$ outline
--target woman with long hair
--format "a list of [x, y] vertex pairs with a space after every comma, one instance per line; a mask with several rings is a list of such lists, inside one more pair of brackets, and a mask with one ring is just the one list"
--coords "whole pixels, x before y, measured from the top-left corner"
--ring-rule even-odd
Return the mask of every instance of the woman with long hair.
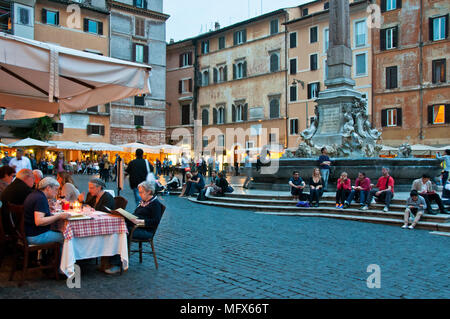
[[[314, 168], [312, 176], [309, 181], [310, 191], [310, 202], [311, 206], [318, 207], [319, 207], [319, 202], [321, 197], [323, 193], [323, 180], [320, 173], [320, 169], [318, 168]], [[316, 204], [312, 205], [315, 200]]]
[[61, 172], [65, 171], [65, 166], [64, 168], [65, 162], [64, 156], [63, 152], [58, 152], [58, 154], [54, 163], [54, 169], [57, 174]]
[[64, 198], [66, 200], [70, 202], [72, 202], [76, 201], [80, 193], [75, 185], [71, 175], [67, 172], [66, 171], [62, 171], [62, 172], [57, 173], [57, 181], [59, 182], [60, 186], [58, 193], [60, 198]]

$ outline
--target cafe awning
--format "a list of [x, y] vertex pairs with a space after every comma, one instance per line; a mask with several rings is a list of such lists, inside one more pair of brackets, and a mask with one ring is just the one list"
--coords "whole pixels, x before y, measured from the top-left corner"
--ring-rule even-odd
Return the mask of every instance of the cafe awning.
[[4, 119], [20, 119], [38, 117], [47, 114], [67, 113], [76, 111], [141, 94], [151, 93], [149, 80], [150, 66], [116, 59], [15, 36], [0, 32], [0, 107], [8, 108]]
[[52, 145], [48, 148], [50, 149], [63, 150], [80, 150], [89, 151], [90, 149], [90, 147], [82, 144], [70, 141], [49, 141], [48, 143]]

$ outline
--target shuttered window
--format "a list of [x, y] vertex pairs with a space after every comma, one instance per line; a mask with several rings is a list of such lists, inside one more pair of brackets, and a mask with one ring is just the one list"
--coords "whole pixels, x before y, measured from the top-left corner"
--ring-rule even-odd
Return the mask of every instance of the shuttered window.
[[134, 125], [139, 126], [144, 126], [144, 116], [136, 115], [134, 117]]
[[402, 125], [402, 109], [400, 108], [392, 108], [390, 109], [386, 109], [382, 110], [382, 127], [397, 127], [395, 126], [401, 127]]
[[441, 40], [446, 39], [448, 38], [449, 28], [449, 14], [446, 14], [448, 15], [438, 17], [430, 18], [429, 19], [429, 37], [430, 41], [437, 41]]
[[396, 48], [398, 47], [398, 26], [396, 26], [391, 28], [383, 29], [380, 32], [380, 49], [382, 50], [386, 50]]
[[292, 75], [297, 73], [297, 59], [290, 59], [290, 74], [292, 74]]
[[295, 32], [291, 32], [289, 36], [290, 36], [290, 48], [296, 48], [297, 46], [297, 33]]
[[105, 135], [105, 127], [102, 125], [87, 125], [87, 134], [90, 135], [96, 134], [97, 135]]
[[311, 71], [319, 69], [318, 68], [318, 56], [317, 54], [314, 54], [310, 55], [310, 69]]
[[136, 17], [135, 20], [135, 35], [138, 36], [145, 37], [145, 19]]
[[270, 56], [270, 72], [274, 72], [279, 71], [279, 54], [277, 53], [272, 53]]
[[308, 94], [307, 98], [309, 99], [318, 98], [318, 96], [320, 89], [320, 82], [316, 82], [308, 84], [307, 88], [308, 92]]
[[446, 83], [446, 59], [438, 59], [440, 60], [436, 60], [432, 61], [432, 82], [435, 83]]
[[277, 19], [270, 21], [270, 33], [271, 35], [279, 33], [278, 32], [278, 19]]
[[297, 135], [298, 133], [298, 119], [290, 119], [289, 122], [289, 128], [290, 135]]
[[64, 133], [64, 123], [53, 123], [52, 125], [53, 129], [55, 132], [60, 134]]
[[386, 67], [386, 89], [393, 89], [398, 87], [397, 78], [397, 66]]
[[102, 22], [96, 21], [86, 18], [84, 18], [83, 23], [83, 28], [84, 32], [92, 33], [94, 34], [103, 35], [103, 24]]
[[428, 124], [450, 124], [450, 104], [440, 104], [436, 105], [432, 105], [428, 106]]

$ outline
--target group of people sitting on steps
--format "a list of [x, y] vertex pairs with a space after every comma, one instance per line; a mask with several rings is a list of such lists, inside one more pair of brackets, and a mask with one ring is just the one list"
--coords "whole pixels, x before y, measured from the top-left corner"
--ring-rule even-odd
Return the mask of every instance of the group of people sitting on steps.
[[226, 193], [230, 193], [233, 192], [233, 188], [229, 184], [223, 171], [216, 172], [218, 171], [213, 170], [211, 174], [211, 182], [208, 184], [206, 184], [203, 176], [196, 168], [190, 172], [186, 172], [186, 182], [183, 186], [182, 191], [179, 197], [186, 197], [191, 196], [198, 193], [197, 200], [205, 200], [212, 195], [217, 196], [222, 196]]
[[[376, 202], [381, 202], [385, 204], [383, 211], [388, 212], [392, 200], [394, 196], [394, 186], [395, 182], [393, 177], [389, 175], [389, 169], [385, 167], [382, 170], [382, 175], [378, 180], [376, 185], [372, 184], [371, 181], [364, 172], [359, 172], [353, 187], [347, 173], [343, 172], [337, 181], [336, 202], [336, 208], [348, 209], [353, 200], [359, 201], [361, 210], [368, 210], [375, 196]], [[304, 193], [306, 185], [305, 181], [301, 178], [298, 171], [294, 171], [292, 177], [288, 183], [291, 188], [291, 193], [297, 201], [309, 200], [309, 206], [319, 207], [319, 203], [324, 191], [324, 183], [319, 168], [315, 168], [309, 180], [309, 185], [310, 191], [309, 195]], [[412, 190], [421, 198], [425, 204], [422, 210], [429, 214], [437, 214], [433, 212], [430, 204], [434, 201], [439, 206], [440, 214], [448, 214], [443, 204], [449, 204], [450, 201], [442, 201], [440, 196], [433, 189], [430, 176], [425, 174], [420, 178], [413, 181]], [[445, 195], [450, 192], [450, 185], [446, 185], [448, 190], [444, 187], [443, 194], [445, 199]]]

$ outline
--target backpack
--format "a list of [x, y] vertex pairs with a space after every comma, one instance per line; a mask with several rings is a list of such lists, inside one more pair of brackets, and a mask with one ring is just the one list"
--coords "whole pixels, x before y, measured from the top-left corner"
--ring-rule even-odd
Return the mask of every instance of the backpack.
[[296, 207], [310, 207], [312, 206], [308, 203], [310, 202], [304, 201], [299, 201], [296, 205]]

